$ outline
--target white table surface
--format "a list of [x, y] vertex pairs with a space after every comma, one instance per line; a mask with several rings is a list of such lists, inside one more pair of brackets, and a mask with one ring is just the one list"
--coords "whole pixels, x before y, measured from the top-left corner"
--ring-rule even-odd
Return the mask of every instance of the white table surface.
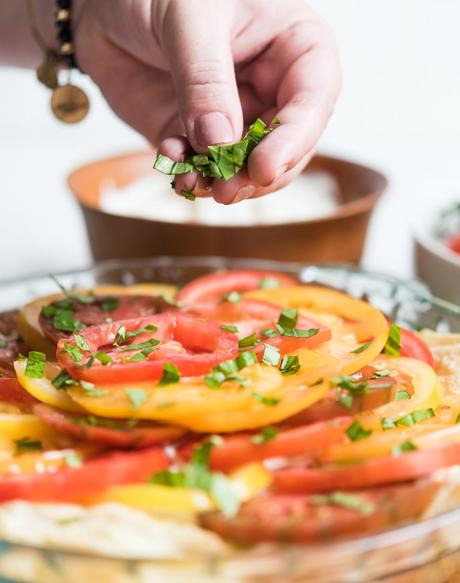
[[[458, 34], [460, 2], [455, 0], [315, 0], [311, 2], [329, 21], [337, 32], [344, 68], [344, 84], [342, 96], [321, 144], [321, 150], [373, 165], [388, 175], [391, 184], [372, 221], [364, 262], [366, 267], [408, 277], [412, 275], [411, 227], [429, 209], [460, 196], [460, 38]], [[83, 223], [77, 207], [65, 185], [65, 176], [74, 166], [94, 158], [143, 147], [144, 141], [110, 112], [95, 88], [85, 78], [92, 102], [91, 114], [81, 125], [67, 127], [54, 120], [48, 109], [49, 92], [37, 84], [31, 72], [4, 69], [0, 74], [0, 169], [1, 173], [0, 278], [79, 267], [91, 261]]]

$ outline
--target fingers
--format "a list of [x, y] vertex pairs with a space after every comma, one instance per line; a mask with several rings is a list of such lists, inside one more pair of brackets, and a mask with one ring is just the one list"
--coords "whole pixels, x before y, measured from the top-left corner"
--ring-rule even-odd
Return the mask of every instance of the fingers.
[[315, 152], [311, 151], [304, 155], [294, 167], [284, 173], [269, 186], [263, 187], [256, 185], [250, 178], [245, 170], [240, 171], [236, 176], [227, 182], [220, 180], [214, 182], [212, 189], [212, 194], [216, 202], [224, 204], [233, 204], [249, 198], [257, 198], [278, 190], [283, 187], [294, 178], [301, 173]]
[[206, 153], [208, 145], [212, 145], [235, 142], [241, 137], [243, 120], [231, 52], [229, 23], [232, 16], [232, 4], [221, 0], [189, 0], [181, 2], [171, 2], [161, 28], [161, 42], [165, 52], [168, 56], [177, 94], [178, 105], [186, 132], [192, 147], [197, 151]]
[[[307, 22], [303, 30], [303, 52], [298, 56], [300, 43], [299, 32], [291, 38], [295, 46], [282, 50], [282, 43], [278, 45], [279, 59], [273, 54], [273, 70], [289, 65], [282, 73], [277, 96], [277, 115], [281, 121], [281, 126], [277, 128], [257, 146], [249, 158], [248, 171], [250, 180], [258, 185], [267, 186], [278, 180], [283, 173], [292, 168], [309, 152], [315, 147], [333, 110], [340, 86], [340, 66], [334, 41], [326, 25], [313, 26]], [[283, 41], [289, 45], [291, 39], [286, 34]], [[289, 57], [298, 57], [290, 64]]]

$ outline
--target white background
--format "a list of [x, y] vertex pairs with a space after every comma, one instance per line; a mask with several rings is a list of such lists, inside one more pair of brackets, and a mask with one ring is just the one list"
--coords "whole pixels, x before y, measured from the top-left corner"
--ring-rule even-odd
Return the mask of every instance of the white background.
[[[367, 267], [407, 276], [412, 274], [411, 241], [410, 228], [427, 210], [460, 194], [460, 0], [311, 0], [311, 4], [329, 20], [337, 34], [344, 68], [344, 87], [337, 109], [322, 141], [322, 150], [374, 165], [389, 175], [391, 185], [374, 218], [364, 263]], [[48, 110], [49, 93], [36, 82], [32, 72], [0, 70], [0, 278], [79, 267], [90, 261], [84, 227], [78, 209], [65, 187], [65, 176], [74, 166], [97, 157], [142, 147], [143, 140], [112, 115], [94, 87], [86, 80], [92, 103], [91, 115], [76, 127], [67, 127], [55, 121]]]

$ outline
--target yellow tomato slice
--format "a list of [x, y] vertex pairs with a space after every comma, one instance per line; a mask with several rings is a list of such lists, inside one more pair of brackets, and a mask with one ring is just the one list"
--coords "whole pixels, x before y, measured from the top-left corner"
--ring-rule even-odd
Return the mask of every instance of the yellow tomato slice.
[[68, 448], [67, 449], [29, 452], [10, 456], [0, 459], [0, 475], [11, 474], [16, 475], [26, 473], [35, 473], [52, 472], [65, 467], [72, 467], [88, 455], [84, 450]]
[[430, 419], [408, 428], [397, 428], [385, 431], [376, 432], [369, 436], [360, 440], [344, 444], [338, 444], [331, 446], [319, 456], [323, 463], [344, 463], [361, 461], [368, 458], [388, 455], [392, 453], [393, 448], [407, 441], [411, 441], [415, 446], [420, 445], [419, 439], [426, 434], [430, 434], [434, 431], [445, 428], [445, 425], [438, 423], [432, 423]]
[[54, 431], [49, 425], [44, 423], [36, 416], [32, 414], [26, 414], [0, 413], [0, 435], [3, 437], [13, 441], [25, 438], [34, 439], [41, 439], [55, 435]]
[[[42, 308], [50, 303], [64, 298], [65, 296], [60, 293], [40, 297], [23, 306], [19, 313], [18, 326], [22, 337], [26, 343], [31, 349], [44, 352], [48, 358], [54, 360], [55, 356], [56, 348], [54, 343], [43, 335], [39, 322], [39, 318]], [[129, 286], [104, 284], [91, 289], [76, 289], [75, 293], [85, 294], [91, 291], [97, 295], [161, 295], [168, 299], [174, 298], [177, 289], [174, 285], [148, 283]]]
[[[307, 285], [279, 288], [263, 289], [247, 293], [245, 297], [256, 299], [276, 304], [284, 308], [288, 307], [297, 308], [307, 315], [330, 327], [332, 334], [332, 339], [316, 348], [317, 351], [326, 353], [342, 361], [341, 373], [348, 374], [355, 372], [367, 364], [381, 352], [387, 340], [389, 327], [386, 319], [379, 310], [367, 303], [331, 289]], [[360, 353], [353, 352], [356, 348], [361, 347], [365, 342], [366, 346]]]
[[38, 379], [25, 376], [27, 360], [20, 361], [15, 361], [14, 366], [18, 381], [25, 390], [43, 403], [74, 413], [86, 413], [85, 409], [83, 408], [70, 398], [65, 390], [57, 389], [52, 385], [52, 381], [61, 370], [56, 364], [47, 362], [45, 366], [45, 372], [43, 377]]
[[[250, 382], [249, 386], [242, 388], [238, 382], [224, 382], [219, 389], [210, 389], [204, 382], [203, 378], [184, 379], [172, 385], [160, 386], [156, 383], [137, 383], [129, 385], [96, 385], [102, 396], [96, 397], [89, 396], [82, 387], [74, 386], [67, 390], [68, 395], [86, 410], [101, 417], [150, 419], [171, 422], [201, 432], [228, 432], [258, 427], [284, 419], [309, 406], [323, 396], [329, 389], [329, 384], [326, 380], [316, 384], [317, 380], [326, 378], [337, 373], [340, 365], [336, 360], [326, 355], [307, 350], [297, 351], [301, 368], [295, 375], [284, 377], [277, 368], [258, 364], [243, 369], [240, 374]], [[146, 397], [145, 401], [137, 408], [133, 408], [127, 389], [142, 389]]]
[[416, 359], [403, 357], [395, 358], [382, 356], [371, 363], [378, 369], [387, 369], [409, 375], [412, 380], [414, 392], [410, 399], [402, 400], [395, 400], [385, 404], [372, 410], [362, 412], [357, 417], [363, 426], [375, 430], [382, 430], [381, 419], [386, 418], [398, 419], [416, 410], [431, 408], [435, 409], [441, 403], [441, 395], [440, 386], [435, 371], [426, 363]]
[[[91, 497], [85, 503], [96, 504], [107, 502], [117, 502], [135, 508], [153, 512], [157, 514], [193, 514], [213, 510], [216, 506], [212, 497], [202, 490], [182, 487], [173, 487], [154, 484], [135, 484], [111, 488], [104, 492]], [[240, 468], [228, 476], [237, 497], [240, 502], [248, 500], [270, 486], [272, 479], [271, 475], [260, 463], [251, 463]]]

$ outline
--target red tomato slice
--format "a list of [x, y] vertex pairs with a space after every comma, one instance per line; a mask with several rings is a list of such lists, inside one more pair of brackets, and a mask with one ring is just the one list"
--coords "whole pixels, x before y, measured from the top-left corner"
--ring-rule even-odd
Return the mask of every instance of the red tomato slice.
[[255, 332], [259, 335], [257, 339], [259, 345], [253, 349], [261, 357], [264, 350], [263, 343], [272, 345], [278, 348], [283, 355], [302, 348], [312, 348], [330, 339], [331, 335], [330, 329], [323, 325], [299, 313], [296, 328], [305, 330], [310, 329], [319, 329], [318, 333], [308, 338], [301, 338], [279, 335], [271, 338], [261, 335], [259, 331], [270, 328], [274, 329], [282, 310], [279, 306], [258, 300], [242, 300], [236, 304], [225, 302], [218, 304], [198, 304], [187, 309], [188, 312], [205, 317], [211, 320], [234, 325], [238, 328], [239, 337], [248, 336]]
[[405, 328], [401, 328], [401, 348], [400, 355], [402, 356], [414, 358], [425, 362], [434, 368], [434, 358], [429, 348], [421, 338], [413, 332]]
[[460, 254], [460, 233], [449, 238], [445, 241], [445, 245], [452, 251], [458, 254]]
[[204, 276], [197, 278], [185, 286], [178, 294], [178, 300], [184, 303], [191, 304], [199, 302], [207, 302], [214, 303], [218, 302], [227, 294], [233, 291], [240, 292], [244, 292], [254, 290], [260, 288], [264, 280], [268, 281], [273, 280], [274, 288], [277, 282], [279, 286], [295, 285], [299, 283], [294, 277], [278, 272], [260, 270], [230, 270]]
[[202, 525], [216, 532], [223, 537], [239, 544], [253, 544], [257, 542], [271, 541], [305, 543], [320, 542], [355, 533], [361, 534], [379, 531], [407, 520], [416, 518], [429, 506], [441, 485], [425, 480], [414, 484], [376, 489], [368, 491], [358, 491], [352, 493], [364, 507], [368, 509], [368, 513], [336, 505], [315, 503], [315, 498], [297, 495], [276, 495], [270, 494], [254, 498], [242, 506], [236, 517], [226, 518], [223, 514], [215, 512], [203, 515], [200, 520]]
[[170, 426], [164, 426], [150, 422], [140, 422], [134, 426], [123, 420], [114, 420], [102, 418], [79, 416], [72, 415], [42, 404], [34, 406], [34, 413], [46, 423], [65, 433], [70, 434], [79, 439], [96, 443], [101, 443], [121, 448], [134, 448], [138, 449], [160, 444], [174, 442], [186, 434], [186, 429]]
[[24, 389], [19, 383], [14, 373], [9, 370], [0, 367], [0, 402], [5, 402], [23, 405], [27, 405], [37, 403], [37, 400]]
[[363, 411], [379, 407], [395, 399], [397, 391], [403, 389], [411, 395], [415, 392], [409, 375], [400, 374], [396, 376], [390, 376], [372, 379], [372, 375], [377, 369], [367, 366], [351, 376], [357, 381], [367, 380], [368, 389], [365, 393], [353, 396], [350, 409], [340, 400], [341, 395], [347, 396], [347, 392], [341, 392], [336, 389], [331, 390], [324, 398], [315, 403], [310, 407], [290, 418], [285, 420], [284, 424], [295, 426], [333, 419], [340, 416], [349, 415], [354, 415]]
[[19, 353], [27, 354], [28, 349], [24, 342], [20, 338], [18, 327], [18, 318], [19, 312], [15, 310], [14, 311], [0, 312], [0, 367], [13, 368], [13, 363]]
[[[66, 369], [73, 378], [96, 383], [118, 383], [158, 379], [162, 376], [165, 363], [175, 364], [182, 376], [198, 376], [208, 373], [213, 366], [238, 354], [238, 340], [235, 334], [221, 329], [219, 324], [202, 320], [192, 316], [175, 313], [167, 313], [154, 316], [115, 322], [89, 327], [78, 332], [90, 348], [77, 364], [69, 351], [69, 345], [78, 349], [75, 337], [60, 340], [57, 349], [57, 358], [62, 367]], [[118, 332], [123, 325], [128, 333], [151, 325], [157, 326], [156, 332], [142, 332], [120, 347], [112, 346]], [[160, 340], [160, 344], [141, 361], [128, 361], [134, 354], [138, 354], [143, 350], [135, 348], [128, 350], [129, 345], [135, 346], [147, 342], [153, 339]], [[104, 365], [96, 359], [87, 367], [90, 356], [102, 351], [112, 360], [109, 364]]]
[[82, 466], [75, 468], [65, 468], [52, 472], [25, 474], [15, 476], [5, 475], [0, 478], [0, 500], [4, 501], [16, 499], [35, 501], [64, 501], [75, 502], [95, 493], [116, 485], [140, 482], [144, 481], [151, 475], [169, 466], [169, 461], [162, 449], [156, 448], [133, 452], [113, 453], [84, 462]]
[[371, 459], [365, 462], [339, 467], [315, 468], [292, 468], [282, 469], [274, 473], [274, 487], [278, 492], [291, 493], [325, 492], [337, 490], [351, 490], [417, 479], [433, 472], [438, 469], [455, 465], [460, 463], [460, 443], [452, 442], [439, 447], [428, 448], [395, 456], [387, 456]]
[[337, 443], [343, 443], [347, 441], [346, 435], [344, 431], [350, 423], [349, 417], [341, 417], [329, 422], [319, 423], [297, 428], [281, 429], [273, 439], [261, 444], [254, 444], [251, 440], [255, 434], [235, 434], [223, 437], [223, 443], [214, 447], [211, 453], [210, 463], [212, 468], [225, 471], [250, 462], [275, 457], [293, 456], [317, 451]]
[[[169, 303], [162, 296], [136, 295], [118, 295], [116, 296], [95, 296], [94, 302], [89, 304], [70, 299], [64, 299], [64, 301], [70, 304], [73, 315], [75, 321], [80, 322], [86, 326], [103, 325], [109, 317], [112, 321], [124, 320], [143, 317], [168, 311], [175, 310], [175, 306]], [[54, 316], [45, 316], [42, 309], [39, 318], [39, 322], [44, 334], [56, 344], [62, 338], [69, 338], [72, 333], [57, 329], [53, 326]], [[62, 299], [51, 303], [48, 307], [58, 307], [62, 301]]]

